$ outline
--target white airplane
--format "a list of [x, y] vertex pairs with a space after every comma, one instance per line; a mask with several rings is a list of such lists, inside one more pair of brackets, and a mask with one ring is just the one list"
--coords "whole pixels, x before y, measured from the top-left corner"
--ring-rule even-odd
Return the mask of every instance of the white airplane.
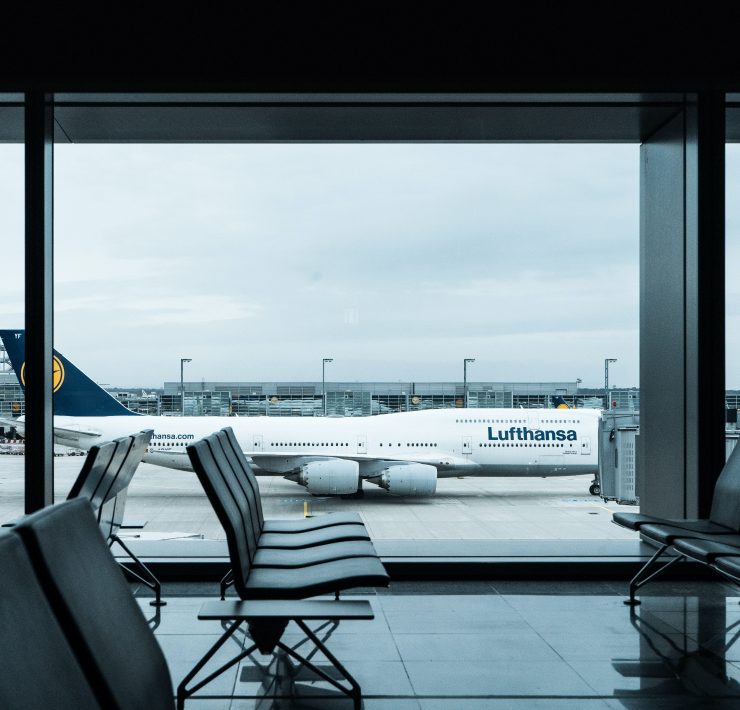
[[[398, 495], [434, 495], [438, 477], [468, 476], [524, 476], [541, 477], [596, 473], [598, 468], [597, 434], [600, 411], [595, 409], [442, 409], [359, 417], [168, 417], [140, 415], [130, 411], [60, 354], [54, 350], [54, 435], [57, 443], [83, 449], [143, 429], [155, 430], [143, 461], [175, 469], [192, 470], [186, 451], [187, 445], [225, 426], [231, 426], [244, 452], [259, 473], [282, 475], [306, 487], [311, 493], [319, 495], [354, 494], [361, 490], [365, 480]], [[24, 331], [0, 330], [1, 337], [21, 384], [25, 386]], [[23, 433], [23, 420], [4, 420]]]

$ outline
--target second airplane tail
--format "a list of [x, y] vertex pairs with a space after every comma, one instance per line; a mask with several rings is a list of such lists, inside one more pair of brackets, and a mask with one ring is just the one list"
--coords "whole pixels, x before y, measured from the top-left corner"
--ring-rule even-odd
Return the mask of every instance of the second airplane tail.
[[[58, 352], [53, 350], [53, 368], [54, 414], [65, 416], [120, 416], [124, 415], [139, 416], [123, 405]], [[25, 389], [26, 376], [25, 359], [25, 330], [0, 330], [0, 335], [13, 367], [21, 385]], [[33, 373], [27, 375], [32, 377]]]

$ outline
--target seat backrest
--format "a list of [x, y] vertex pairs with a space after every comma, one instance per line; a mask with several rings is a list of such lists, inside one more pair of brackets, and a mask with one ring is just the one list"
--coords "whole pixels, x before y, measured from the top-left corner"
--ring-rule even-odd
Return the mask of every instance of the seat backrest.
[[118, 446], [117, 442], [112, 441], [91, 447], [80, 471], [68, 495], [68, 499], [83, 497], [91, 501], [93, 500], [107, 469], [110, 464]]
[[256, 477], [243, 452], [231, 427], [226, 427], [221, 430], [226, 434], [228, 442], [229, 442], [247, 483], [251, 486], [256, 498], [257, 506], [257, 513], [260, 530], [264, 527], [264, 518], [259, 487]]
[[226, 431], [222, 430], [214, 434], [220, 444], [223, 452], [233, 472], [237, 484], [242, 492], [248, 507], [250, 523], [251, 523], [254, 535], [258, 539], [262, 532], [262, 526], [259, 520], [260, 501], [259, 492], [255, 495], [254, 489], [245, 475], [241, 466], [240, 458], [234, 451]]
[[239, 475], [235, 471], [224, 450], [219, 436], [222, 432], [218, 432], [206, 438], [206, 439], [219, 472], [235, 503], [241, 517], [243, 533], [246, 539], [250, 557], [250, 561], [253, 561], [257, 550], [260, 532], [253, 523], [254, 516], [249, 499], [242, 486]]
[[127, 496], [127, 489], [146, 451], [152, 436], [153, 430], [145, 430], [132, 436], [131, 444], [121, 464], [117, 475], [111, 478], [108, 490], [104, 494], [98, 517], [101, 530], [104, 536], [108, 539], [119, 531], [123, 521]]
[[119, 471], [105, 497], [105, 501], [109, 500], [125, 489], [129, 486], [138, 467], [149, 445], [153, 432], [152, 428], [148, 430], [144, 430], [134, 435], [132, 443], [122, 463]]
[[13, 530], [22, 540], [34, 570], [75, 655], [98, 696], [106, 695], [110, 698], [103, 706], [125, 710], [137, 708], [173, 709], [173, 689], [165, 658], [124, 578], [123, 574], [100, 534], [89, 502], [82, 497], [43, 509], [21, 520]]
[[714, 522], [740, 532], [740, 446], [736, 446], [730, 455], [715, 485], [710, 518]]
[[225, 532], [234, 578], [234, 585], [237, 592], [243, 598], [246, 594], [246, 583], [251, 567], [251, 559], [247, 537], [244, 533], [243, 517], [228, 487], [224, 481], [208, 442], [209, 436], [190, 445], [186, 449], [194, 470]]
[[134, 444], [134, 435], [128, 435], [115, 440], [117, 444], [116, 451], [99, 485], [91, 502], [94, 508], [98, 508], [111, 498], [110, 492], [114, 485], [130, 454]]
[[96, 698], [44, 594], [29, 561], [23, 544], [17, 534], [3, 533], [0, 538], [0, 637], [4, 650], [2, 671], [0, 675], [0, 707], [7, 710], [19, 710], [23, 708], [56, 708], [71, 710], [102, 707], [106, 698]]

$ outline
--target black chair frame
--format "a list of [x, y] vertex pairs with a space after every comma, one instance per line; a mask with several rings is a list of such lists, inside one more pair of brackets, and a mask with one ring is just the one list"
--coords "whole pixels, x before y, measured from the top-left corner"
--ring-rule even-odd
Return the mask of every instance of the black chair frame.
[[[362, 702], [360, 685], [339, 660], [330, 652], [324, 642], [331, 632], [322, 640], [317, 633], [325, 624], [315, 631], [306, 624], [306, 619], [331, 621], [333, 631], [341, 620], [351, 619], [355, 620], [375, 618], [368, 601], [339, 602], [324, 600], [294, 601], [253, 600], [248, 602], [206, 602], [197, 618], [211, 620], [215, 619], [230, 622], [225, 631], [182, 680], [177, 689], [177, 710], [183, 710], [185, 701], [230, 668], [256, 651], [266, 655], [278, 649], [298, 662], [299, 666], [307, 668], [352, 700], [354, 710], [360, 710]], [[240, 628], [247, 631], [253, 643], [203, 678], [188, 687], [219, 650]], [[290, 647], [280, 639], [289, 621], [294, 621], [306, 636], [296, 647]], [[310, 660], [317, 651], [321, 652], [344, 681], [344, 685]], [[295, 650], [309, 639], [314, 645], [313, 651], [305, 656]]]

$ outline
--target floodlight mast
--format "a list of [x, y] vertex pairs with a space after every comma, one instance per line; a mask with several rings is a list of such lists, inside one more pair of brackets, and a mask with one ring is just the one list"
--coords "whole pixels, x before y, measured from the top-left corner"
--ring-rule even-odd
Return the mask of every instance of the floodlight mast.
[[181, 405], [181, 416], [185, 416], [184, 399], [184, 364], [192, 362], [192, 358], [180, 358], [180, 368], [181, 372], [180, 381]]
[[464, 382], [463, 380], [464, 388], [464, 407], [467, 408], [468, 406], [468, 399], [467, 376], [467, 368], [468, 364], [476, 363], [474, 358], [465, 358], [463, 362], [464, 362]]
[[325, 368], [327, 363], [332, 363], [334, 358], [323, 358], [322, 363], [322, 395], [323, 411], [323, 415], [326, 416], [327, 414], [327, 408], [325, 386]]

